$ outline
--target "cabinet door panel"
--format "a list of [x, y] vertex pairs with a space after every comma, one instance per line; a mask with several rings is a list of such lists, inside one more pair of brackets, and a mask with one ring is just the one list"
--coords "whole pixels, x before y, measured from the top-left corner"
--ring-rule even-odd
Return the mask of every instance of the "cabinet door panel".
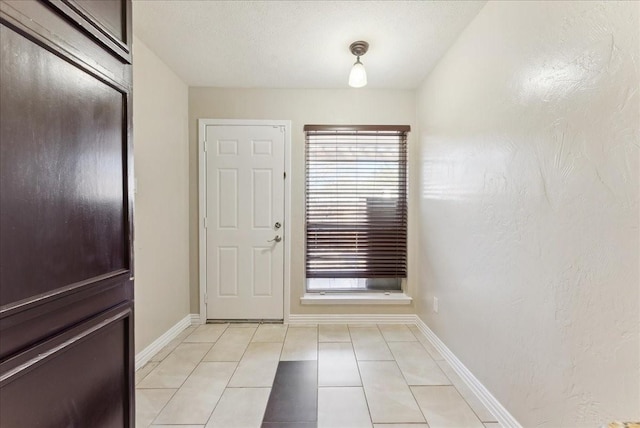
[[117, 90], [5, 26], [1, 24], [0, 77], [0, 136], [2, 140], [0, 166], [2, 172], [0, 183], [0, 256], [4, 266], [0, 271], [0, 281], [3, 286], [0, 296], [0, 307], [101, 275], [128, 268], [125, 244], [124, 153], [126, 149], [123, 94]]
[[55, 337], [37, 348], [14, 358], [20, 360], [21, 366], [8, 371], [0, 381], [0, 427], [122, 427], [128, 424], [129, 403], [127, 398], [130, 378], [129, 360], [122, 357], [128, 354], [130, 345], [131, 311], [126, 305], [117, 312], [111, 311], [59, 337]]
[[125, 43], [127, 42], [126, 23], [122, 18], [126, 11], [126, 3], [122, 0], [75, 0], [74, 2], [67, 0], [67, 3], [75, 4], [86, 11], [89, 17], [119, 40]]

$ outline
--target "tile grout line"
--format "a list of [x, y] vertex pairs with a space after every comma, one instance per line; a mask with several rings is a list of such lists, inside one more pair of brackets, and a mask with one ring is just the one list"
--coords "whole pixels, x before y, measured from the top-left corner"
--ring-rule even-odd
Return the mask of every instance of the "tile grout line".
[[257, 328], [256, 328], [245, 348], [240, 358], [236, 363], [237, 363], [233, 373], [230, 378], [225, 387], [225, 389], [228, 388], [228, 385], [231, 379], [235, 374], [240, 364], [240, 363], [245, 355], [251, 343], [251, 341], [255, 335], [257, 331]]
[[[158, 412], [151, 421], [145, 428], [152, 426], [157, 418], [167, 405], [173, 398], [177, 393], [179, 389], [180, 388], [176, 388], [167, 401]], [[154, 388], [157, 389], [174, 389], [172, 388]]]
[[413, 398], [417, 405], [419, 410], [423, 417], [427, 426], [431, 426], [429, 425], [429, 421], [427, 418], [425, 413], [422, 409], [422, 408], [418, 402], [417, 398], [416, 398], [412, 387], [410, 386], [409, 385], [409, 389]]
[[[453, 384], [447, 385], [411, 385], [404, 372], [399, 366], [396, 356], [391, 349], [391, 353], [402, 375], [410, 389], [414, 386], [453, 386]], [[411, 330], [410, 330], [407, 325], [407, 328], [412, 335], [417, 340], [413, 341], [391, 341], [394, 343], [420, 343]], [[432, 359], [430, 355], [426, 349], [425, 350], [429, 358], [433, 360], [436, 365], [435, 360]], [[448, 378], [444, 372], [443, 373], [448, 380]], [[386, 343], [389, 344], [389, 342]], [[413, 395], [413, 390], [412, 393]], [[415, 400], [415, 395], [414, 398]], [[416, 402], [417, 404], [417, 399]]]
[[[153, 369], [152, 369], [135, 383], [135, 389], [137, 389], [137, 385], [143, 381], [160, 363], [159, 361]], [[149, 364], [153, 363], [155, 362], [149, 361], [142, 367], [138, 370], [141, 370]], [[135, 376], [135, 371], [134, 373], [134, 378]]]
[[[163, 351], [164, 347], [154, 354], [150, 360], [142, 367], [137, 370], [135, 370], [134, 374], [141, 370], [149, 364], [156, 363], [156, 366], [152, 369], [134, 385], [134, 389], [174, 389], [172, 388], [139, 388], [138, 384], [142, 383], [166, 358], [173, 353], [173, 352], [189, 335], [195, 331], [196, 327], [192, 332], [184, 337], [181, 342], [180, 342], [175, 346], [172, 349], [165, 357], [158, 361], [154, 361], [153, 357]], [[181, 334], [188, 329], [194, 326], [188, 326], [181, 332], [179, 334], [176, 338]], [[170, 345], [169, 342], [165, 347]]]
[[375, 324], [375, 326], [382, 337], [386, 348], [389, 352], [389, 353], [393, 358], [394, 363], [395, 361], [395, 357], [391, 351], [391, 350], [386, 339], [379, 326], [379, 324]]
[[273, 377], [269, 395], [267, 398], [267, 400], [261, 421], [261, 427], [265, 423], [264, 419], [266, 415], [266, 411], [273, 392], [273, 388], [278, 369], [282, 356], [286, 339], [289, 334], [290, 327], [287, 324], [287, 329], [285, 333], [278, 357], [276, 364], [276, 370]]
[[[220, 396], [214, 406], [206, 422], [203, 426], [204, 428], [208, 424], [219, 403], [223, 396], [225, 391], [229, 388], [228, 385], [238, 369], [240, 362], [246, 353], [249, 346], [259, 327], [260, 326], [256, 327], [240, 358], [236, 363], [234, 370], [226, 384]], [[229, 328], [227, 327], [218, 339], [218, 341], [227, 330]]]
[[[436, 364], [451, 383], [454, 388], [462, 398], [465, 403], [471, 410], [482, 424], [487, 423], [499, 423], [496, 421], [484, 421], [466, 398], [460, 391], [453, 381], [451, 377], [443, 370], [438, 361], [441, 361], [449, 365], [455, 376], [457, 374], [451, 365], [445, 360], [436, 360], [431, 354], [427, 348], [422, 341], [418, 337], [418, 341], [432, 358]], [[418, 332], [425, 340], [429, 341], [424, 335], [418, 328]], [[487, 409], [486, 409], [490, 415], [492, 413]], [[448, 385], [437, 385], [440, 386], [450, 386]], [[472, 390], [471, 393], [475, 396]], [[480, 403], [485, 408], [484, 404]], [[461, 379], [463, 383], [465, 381]]]
[[[410, 385], [405, 376], [403, 372], [400, 368], [395, 355], [391, 350], [389, 346], [389, 341], [384, 335], [380, 329], [377, 323], [376, 326], [380, 332], [384, 342], [393, 358], [392, 362], [393, 362], [400, 373], [404, 381], [410, 392], [413, 399], [417, 406], [419, 411], [423, 418], [426, 424], [428, 425], [428, 421], [417, 400]], [[383, 362], [391, 362], [388, 360], [364, 360], [368, 362], [370, 361]], [[364, 381], [363, 384], [363, 389], [365, 393], [365, 399], [366, 397], [366, 391], [364, 388]], [[359, 364], [359, 360], [358, 363], [358, 368], [360, 371]], [[372, 420], [372, 418], [370, 412], [370, 416]], [[367, 404], [368, 406], [368, 399]]]
[[396, 360], [394, 355], [392, 354], [394, 358], [393, 362], [397, 368], [401, 375], [403, 380], [404, 380], [406, 385], [410, 392], [413, 399], [426, 423], [428, 424], [426, 417], [419, 404], [415, 396], [411, 387], [405, 377]]
[[[484, 421], [478, 413], [473, 407], [470, 403], [460, 391], [457, 386], [453, 383], [453, 380], [449, 377], [445, 371], [441, 369], [445, 375], [449, 380], [452, 384], [449, 386], [453, 386], [456, 391], [471, 410], [477, 418], [477, 419], [481, 421], [482, 424], [487, 423], [499, 423], [496, 421]], [[445, 363], [449, 364], [449, 363], [443, 360]], [[481, 402], [480, 404], [484, 407], [484, 406]], [[448, 386], [446, 385], [441, 385], [444, 386]], [[438, 366], [440, 367], [439, 363]], [[473, 394], [472, 390], [471, 393]], [[450, 369], [453, 370], [453, 368]], [[491, 413], [490, 410], [489, 413]], [[454, 373], [455, 375], [455, 370]]]
[[[278, 357], [278, 365], [281, 360], [285, 345], [287, 337], [288, 337], [290, 332], [290, 328], [288, 327], [287, 326], [287, 330], [283, 339], [282, 345], [279, 356]], [[274, 381], [275, 379], [275, 373], [274, 375]], [[276, 374], [277, 372], [277, 367], [276, 369]], [[273, 384], [272, 382], [272, 386], [273, 388]]]
[[359, 362], [356, 355], [355, 351], [355, 347], [354, 347], [350, 329], [347, 324], [347, 329], [351, 342], [350, 342], [356, 364], [356, 367], [358, 371], [358, 375], [360, 379], [362, 391], [364, 396], [370, 423], [373, 428], [373, 420], [370, 407], [365, 388], [360, 369]]
[[[212, 349], [214, 345], [217, 341], [227, 329], [228, 325], [227, 326], [216, 340], [216, 341], [212, 342], [210, 347], [198, 361], [194, 367], [183, 381], [178, 388], [176, 388], [170, 399], [164, 404], [162, 408], [155, 416], [149, 426], [153, 425], [156, 420], [169, 403], [174, 397], [202, 361], [208, 352]], [[185, 343], [184, 340], [191, 335], [186, 336], [176, 347], [176, 348], [180, 345]], [[175, 347], [174, 350], [165, 357], [166, 358], [175, 351]], [[197, 342], [186, 342], [189, 343], [199, 343]], [[196, 328], [192, 334], [198, 329]], [[202, 343], [207, 343], [205, 342], [199, 342]], [[169, 389], [168, 387], [164, 389]]]
[[[473, 409], [464, 398], [460, 392], [455, 386], [456, 385], [450, 384], [452, 385], [415, 385], [419, 387], [434, 388], [453, 388], [453, 389], [472, 412], [479, 422], [483, 425], [486, 423], [498, 423], [497, 421], [487, 422], [482, 421], [481, 419], [476, 413]], [[412, 393], [413, 395], [413, 390], [410, 386], [411, 391], [412, 389]], [[415, 395], [414, 398], [415, 400]], [[425, 419], [426, 421], [426, 416]]]

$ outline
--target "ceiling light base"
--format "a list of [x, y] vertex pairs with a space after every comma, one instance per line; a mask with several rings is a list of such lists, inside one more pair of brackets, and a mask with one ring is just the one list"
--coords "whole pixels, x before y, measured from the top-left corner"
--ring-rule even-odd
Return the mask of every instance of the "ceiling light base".
[[350, 51], [353, 55], [358, 56], [358, 57], [363, 55], [368, 51], [369, 45], [366, 41], [357, 41], [352, 43], [349, 47]]

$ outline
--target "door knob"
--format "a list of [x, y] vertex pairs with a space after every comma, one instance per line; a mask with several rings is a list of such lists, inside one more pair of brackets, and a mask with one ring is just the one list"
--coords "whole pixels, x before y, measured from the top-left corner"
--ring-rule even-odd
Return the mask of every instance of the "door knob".
[[275, 241], [277, 243], [281, 241], [283, 239], [278, 235], [277, 235], [271, 240], [266, 241], [269, 242], [273, 242]]

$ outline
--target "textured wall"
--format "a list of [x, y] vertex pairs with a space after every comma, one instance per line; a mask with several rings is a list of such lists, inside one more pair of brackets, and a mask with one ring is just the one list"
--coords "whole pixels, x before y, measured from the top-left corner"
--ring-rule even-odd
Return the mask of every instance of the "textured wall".
[[141, 351], [189, 313], [189, 214], [188, 197], [189, 177], [187, 117], [188, 113], [188, 88], [158, 57], [136, 38], [134, 42], [134, 141], [135, 175], [137, 179], [137, 191], [135, 197], [135, 255], [135, 327], [136, 353]]
[[[299, 298], [304, 294], [304, 196], [305, 170], [303, 125], [308, 124], [390, 124], [415, 125], [415, 92], [406, 90], [394, 90], [340, 89], [336, 90], [266, 89], [231, 89], [191, 87], [189, 91], [190, 168], [191, 270], [191, 313], [199, 313], [198, 250], [198, 174], [197, 151], [197, 118], [259, 119], [292, 120], [292, 171], [287, 173], [291, 180], [292, 198], [291, 241], [292, 249], [291, 272], [291, 314], [311, 313], [414, 313], [414, 306], [355, 306], [351, 305], [329, 306], [300, 306]], [[409, 134], [409, 151], [415, 146], [413, 134]]]
[[[418, 314], [524, 426], [564, 427], [595, 426], [612, 419], [640, 420], [639, 265], [639, 41], [639, 2], [516, 2], [489, 2], [423, 83], [418, 93], [418, 118], [420, 129], [420, 253], [421, 278]], [[432, 310], [432, 297], [439, 297], [439, 314]]]

